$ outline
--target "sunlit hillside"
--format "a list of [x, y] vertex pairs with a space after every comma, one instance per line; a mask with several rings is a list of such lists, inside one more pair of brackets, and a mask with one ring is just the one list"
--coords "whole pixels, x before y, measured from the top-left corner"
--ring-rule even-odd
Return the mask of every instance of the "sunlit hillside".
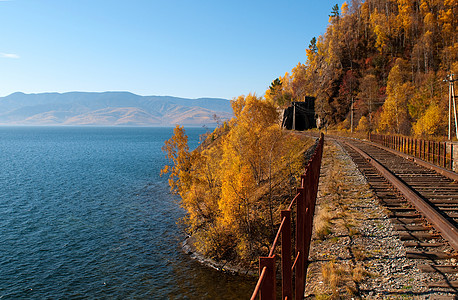
[[306, 96], [313, 96], [317, 98], [316, 108], [318, 116], [329, 126], [335, 126], [342, 130], [350, 130], [350, 110], [354, 102], [354, 128], [362, 132], [373, 131], [389, 133], [425, 135], [445, 135], [448, 116], [448, 83], [443, 81], [449, 73], [458, 73], [458, 32], [457, 28], [458, 0], [440, 0], [434, 1], [374, 0], [360, 1], [354, 0], [346, 2], [340, 8], [337, 4], [330, 10], [329, 24], [325, 33], [317, 38], [312, 39], [306, 50], [307, 60], [298, 64], [288, 73], [272, 82], [271, 88], [266, 92], [266, 97], [274, 100], [281, 105], [285, 105], [292, 101], [299, 101]]

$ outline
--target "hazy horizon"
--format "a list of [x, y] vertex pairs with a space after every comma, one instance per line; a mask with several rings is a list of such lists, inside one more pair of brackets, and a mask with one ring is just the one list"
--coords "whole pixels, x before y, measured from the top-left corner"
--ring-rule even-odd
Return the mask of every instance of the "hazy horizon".
[[0, 47], [1, 85], [0, 96], [5, 96], [17, 91], [28, 93], [83, 91], [96, 92], [116, 90], [127, 91], [140, 95], [172, 95], [177, 97], [194, 98], [206, 97], [231, 99], [243, 94], [254, 93], [261, 96], [273, 80], [306, 59], [305, 51], [311, 39], [325, 32], [329, 15], [336, 1], [290, 1], [286, 4], [270, 1], [236, 1], [224, 2], [202, 1], [154, 1], [140, 0], [134, 2], [102, 0], [98, 1], [13, 0], [0, 2], [0, 17], [3, 23], [0, 29], [3, 43]]

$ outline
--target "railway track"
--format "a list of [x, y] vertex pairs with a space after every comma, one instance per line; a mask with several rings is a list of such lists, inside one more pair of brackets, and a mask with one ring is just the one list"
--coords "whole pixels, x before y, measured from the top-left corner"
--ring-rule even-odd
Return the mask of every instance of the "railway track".
[[379, 200], [389, 211], [389, 216], [394, 227], [407, 250], [406, 254], [407, 258], [420, 260], [419, 268], [425, 272], [430, 272], [434, 281], [428, 283], [429, 289], [440, 289], [458, 295], [458, 183], [452, 173], [450, 178], [421, 166], [408, 159], [395, 155], [379, 146], [352, 139], [338, 139], [338, 141], [351, 157], [368, 181]]

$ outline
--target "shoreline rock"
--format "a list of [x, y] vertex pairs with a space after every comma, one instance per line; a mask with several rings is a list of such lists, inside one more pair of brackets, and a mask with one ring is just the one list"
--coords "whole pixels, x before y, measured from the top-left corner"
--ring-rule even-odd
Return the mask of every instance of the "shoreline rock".
[[189, 235], [182, 243], [182, 250], [185, 254], [190, 256], [191, 259], [195, 260], [203, 265], [214, 269], [218, 271], [238, 276], [257, 277], [258, 275], [257, 271], [247, 269], [240, 266], [234, 265], [227, 261], [217, 261], [213, 259], [206, 257], [195, 248], [194, 244], [195, 238]]

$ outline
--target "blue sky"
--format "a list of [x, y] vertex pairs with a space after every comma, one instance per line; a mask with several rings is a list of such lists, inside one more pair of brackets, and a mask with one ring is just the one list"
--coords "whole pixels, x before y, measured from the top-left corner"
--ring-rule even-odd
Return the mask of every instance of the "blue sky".
[[305, 62], [305, 50], [311, 39], [324, 33], [332, 6], [343, 2], [325, 0], [303, 1], [173, 0], [0, 0], [0, 97], [18, 91], [29, 93], [81, 91], [128, 91], [141, 95], [166, 95], [191, 98], [208, 97], [232, 98], [242, 94], [255, 93], [262, 96], [272, 80], [290, 70], [299, 62]]

